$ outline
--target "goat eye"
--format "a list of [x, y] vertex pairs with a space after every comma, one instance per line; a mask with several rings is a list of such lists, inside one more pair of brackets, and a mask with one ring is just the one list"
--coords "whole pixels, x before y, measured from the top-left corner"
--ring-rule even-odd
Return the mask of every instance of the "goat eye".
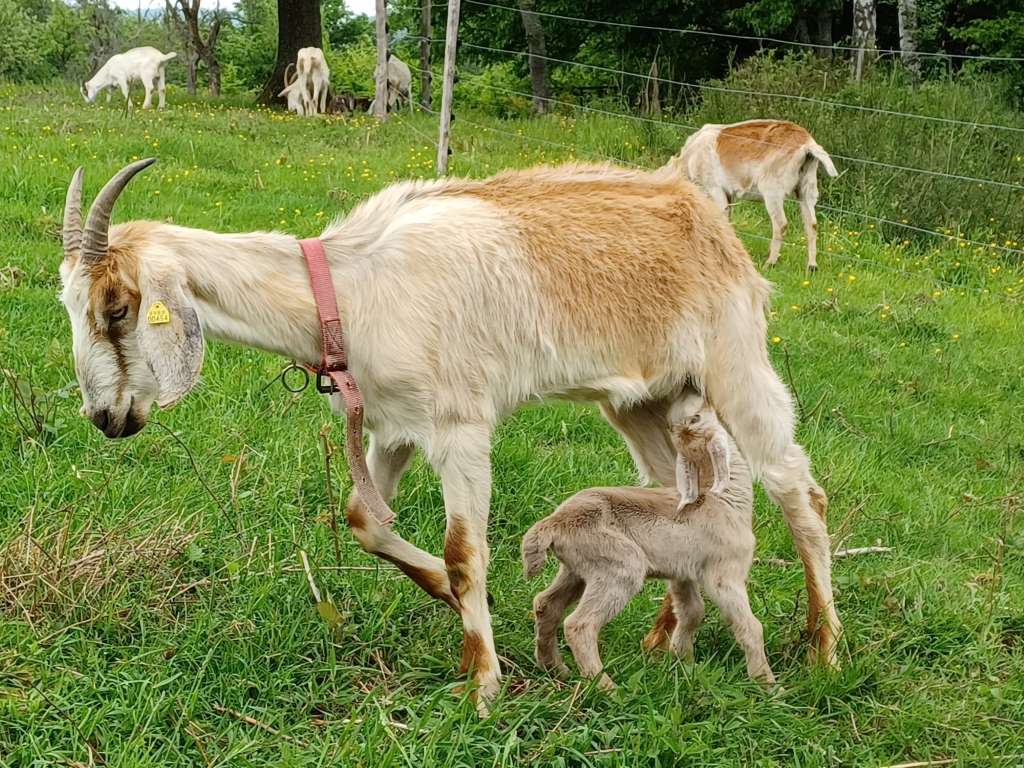
[[122, 320], [126, 317], [128, 310], [128, 306], [124, 306], [112, 311], [109, 316], [111, 321], [117, 322]]
[[699, 423], [701, 419], [701, 415], [697, 414], [692, 417], [690, 421], [690, 425], [695, 425]]

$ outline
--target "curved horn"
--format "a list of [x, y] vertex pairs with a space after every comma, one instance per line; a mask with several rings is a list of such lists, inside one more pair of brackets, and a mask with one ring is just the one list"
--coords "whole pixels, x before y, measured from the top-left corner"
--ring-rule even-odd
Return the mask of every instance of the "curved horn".
[[95, 262], [105, 258], [108, 250], [108, 231], [112, 209], [114, 204], [128, 182], [138, 173], [156, 162], [156, 158], [148, 158], [133, 163], [125, 167], [107, 182], [91, 206], [86, 221], [81, 249], [83, 262]]
[[[294, 72], [295, 68], [293, 63], [289, 62], [286, 67], [283, 78], [285, 86], [289, 86], [294, 82], [297, 77], [297, 73]], [[289, 71], [292, 70], [291, 76], [289, 79]]]
[[725, 490], [728, 485], [730, 476], [730, 449], [728, 439], [723, 429], [718, 428], [714, 436], [708, 442], [708, 451], [713, 471], [714, 480], [710, 491], [714, 493], [720, 493]]
[[67, 191], [64, 211], [62, 237], [65, 260], [72, 258], [78, 253], [81, 246], [83, 231], [81, 208], [83, 173], [83, 168], [79, 167], [74, 173]]

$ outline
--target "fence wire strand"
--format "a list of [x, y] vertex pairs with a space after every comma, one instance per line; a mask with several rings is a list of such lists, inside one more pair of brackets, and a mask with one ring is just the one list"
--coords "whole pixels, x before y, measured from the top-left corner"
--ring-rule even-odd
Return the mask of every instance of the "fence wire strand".
[[[679, 34], [749, 41], [761, 44], [768, 43], [821, 50], [852, 52], [863, 51], [873, 53], [906, 55], [910, 53], [917, 57], [999, 62], [1024, 62], [1024, 57], [995, 56], [921, 51], [906, 52], [900, 49], [862, 48], [851, 46], [818, 44], [806, 42], [781, 39], [772, 37], [719, 32], [620, 22], [584, 18], [533, 10], [531, 12], [539, 16], [581, 23], [631, 29], [675, 33]], [[520, 8], [479, 0], [462, 0], [468, 4], [520, 13]]]
[[[829, 152], [831, 158], [858, 164], [886, 168], [891, 170], [925, 175], [972, 183], [987, 185], [1018, 191], [1024, 191], [1024, 185], [1015, 183], [900, 165], [864, 158], [855, 157]], [[663, 119], [648, 118], [627, 113], [601, 109], [553, 98], [546, 98], [547, 102], [574, 109], [663, 126], [680, 131], [698, 130], [699, 126], [691, 124]], [[531, 93], [480, 82], [476, 84], [483, 88], [526, 98], [533, 98]], [[749, 137], [748, 141], [770, 146], [789, 147], [785, 145]]]
[[559, 58], [469, 43], [462, 43], [465, 47], [489, 52], [528, 58], [532, 56], [551, 62], [573, 66], [672, 85], [716, 92], [771, 98], [785, 99], [814, 104], [825, 107], [850, 110], [972, 128], [980, 128], [1024, 134], [1024, 128], [990, 123], [981, 123], [937, 116], [912, 113], [833, 101], [814, 97], [754, 90], [740, 89], [682, 81], [592, 64], [583, 63]]

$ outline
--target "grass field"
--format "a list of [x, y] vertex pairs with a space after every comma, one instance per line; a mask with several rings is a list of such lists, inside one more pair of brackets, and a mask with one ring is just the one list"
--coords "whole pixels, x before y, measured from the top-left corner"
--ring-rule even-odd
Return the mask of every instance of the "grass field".
[[[115, 220], [149, 217], [226, 231], [272, 228], [306, 237], [392, 179], [432, 175], [434, 122], [420, 115], [379, 126], [364, 119], [295, 119], [237, 106], [186, 104], [173, 92], [168, 111], [123, 117], [119, 109], [84, 105], [71, 92], [0, 87], [0, 367], [5, 368], [0, 423], [0, 766], [105, 764], [119, 766], [833, 765], [879, 766], [930, 759], [961, 765], [1017, 765], [1024, 762], [1024, 499], [1023, 269], [994, 252], [882, 242], [873, 231], [823, 217], [821, 270], [806, 278], [801, 242], [783, 252], [770, 331], [773, 360], [798, 394], [803, 416], [799, 434], [832, 501], [830, 525], [837, 546], [886, 545], [894, 551], [836, 561], [837, 603], [846, 627], [842, 672], [808, 668], [800, 635], [805, 599], [790, 540], [778, 513], [758, 492], [756, 516], [759, 549], [749, 588], [784, 693], [766, 695], [745, 679], [741, 655], [713, 609], [700, 634], [694, 668], [637, 650], [663, 589], [653, 584], [604, 633], [606, 661], [622, 689], [613, 696], [547, 678], [532, 663], [531, 597], [541, 586], [521, 577], [517, 545], [527, 526], [581, 487], [635, 481], [625, 446], [592, 408], [555, 404], [523, 410], [500, 427], [493, 453], [495, 477], [490, 529], [495, 636], [508, 683], [489, 720], [478, 720], [455, 675], [461, 638], [456, 618], [341, 532], [335, 557], [319, 433], [339, 443], [343, 432], [316, 394], [291, 395], [272, 381], [285, 361], [252, 350], [210, 345], [201, 388], [130, 442], [107, 441], [78, 414], [67, 319], [58, 301], [59, 223], [67, 183], [75, 166], [85, 164], [87, 200], [119, 166], [155, 154], [161, 162], [133, 182], [118, 205]], [[519, 133], [654, 165], [665, 158], [630, 125], [610, 120], [514, 122], [468, 117], [510, 135], [455, 121], [454, 171], [473, 175], [565, 156], [560, 148], [516, 138]], [[431, 550], [440, 552], [444, 514], [437, 479], [417, 458], [397, 498], [398, 531]], [[296, 554], [302, 548], [340, 616], [320, 616]], [[748, 203], [738, 214], [737, 228], [763, 236], [770, 231], [760, 207]], [[332, 477], [335, 500], [349, 488], [340, 453]], [[768, 243], [748, 236], [751, 252], [762, 261]]]

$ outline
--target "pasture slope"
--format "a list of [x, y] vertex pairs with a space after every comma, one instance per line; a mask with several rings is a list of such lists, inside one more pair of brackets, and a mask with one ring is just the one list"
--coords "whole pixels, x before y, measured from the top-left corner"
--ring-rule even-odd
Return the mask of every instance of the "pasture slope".
[[[633, 482], [626, 448], [591, 408], [556, 404], [524, 410], [502, 425], [494, 451], [495, 479], [491, 523], [495, 633], [508, 687], [490, 719], [481, 722], [456, 686], [460, 637], [455, 618], [394, 571], [364, 555], [344, 530], [334, 550], [319, 433], [339, 444], [343, 432], [314, 393], [291, 395], [272, 382], [284, 361], [248, 350], [212, 344], [198, 391], [132, 441], [108, 443], [78, 414], [68, 324], [58, 300], [59, 226], [65, 188], [75, 165], [85, 164], [87, 200], [122, 163], [155, 154], [161, 162], [134, 181], [118, 205], [115, 220], [150, 217], [221, 230], [278, 229], [304, 237], [393, 179], [432, 175], [434, 122], [423, 115], [379, 126], [365, 119], [301, 119], [227, 104], [187, 103], [172, 92], [168, 111], [123, 117], [118, 108], [82, 105], [73, 92], [0, 86], [0, 366], [5, 370], [0, 416], [0, 766], [424, 766], [547, 765], [881, 766], [929, 759], [962, 766], [1019, 765], [1024, 759], [1024, 535], [1022, 531], [1024, 271], [1006, 255], [948, 244], [882, 243], [874, 231], [823, 216], [821, 270], [808, 279], [797, 233], [771, 277], [778, 287], [770, 329], [773, 360], [798, 393], [804, 415], [799, 433], [832, 500], [830, 527], [840, 548], [882, 543], [892, 552], [838, 560], [835, 570], [839, 609], [846, 625], [845, 668], [835, 675], [809, 668], [804, 661], [802, 576], [780, 517], [759, 492], [756, 515], [759, 543], [750, 589], [784, 693], [767, 695], [745, 680], [741, 656], [713, 609], [699, 636], [696, 667], [637, 651], [662, 590], [653, 585], [606, 630], [604, 656], [623, 689], [611, 697], [545, 677], [532, 663], [531, 596], [540, 586], [521, 577], [517, 545], [527, 526], [583, 486]], [[474, 115], [510, 135], [455, 125], [454, 172], [476, 175], [564, 156], [515, 136], [520, 132], [651, 165], [663, 159], [637, 139], [635, 126], [607, 119], [500, 122]], [[398, 530], [439, 552], [444, 518], [438, 482], [418, 458], [400, 488]], [[338, 610], [318, 613], [296, 554], [307, 550], [318, 584]], [[769, 234], [761, 206], [746, 204], [737, 224], [747, 231]], [[340, 452], [334, 466], [334, 499], [349, 487]], [[750, 237], [751, 251], [763, 261], [768, 243]]]

